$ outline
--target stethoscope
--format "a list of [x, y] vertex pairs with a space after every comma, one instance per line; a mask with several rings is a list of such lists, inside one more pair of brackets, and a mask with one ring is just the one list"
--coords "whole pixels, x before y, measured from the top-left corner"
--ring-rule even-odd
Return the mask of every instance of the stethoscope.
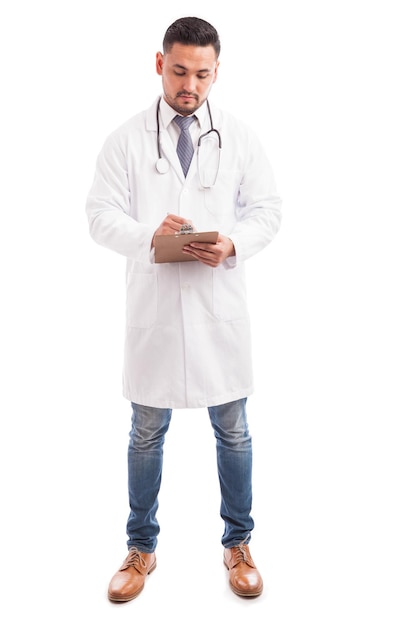
[[[220, 156], [222, 145], [220, 132], [214, 128], [210, 106], [208, 101], [206, 101], [211, 126], [210, 130], [200, 136], [197, 145], [197, 163], [200, 182], [203, 188], [209, 188], [215, 185], [219, 171], [220, 161]], [[204, 139], [208, 137], [213, 132], [217, 137], [218, 150], [217, 167], [211, 184], [207, 184], [207, 181], [202, 180], [200, 169], [200, 148]], [[160, 138], [160, 123], [159, 119], [160, 111], [160, 104], [161, 98], [159, 98], [156, 111], [157, 133], [157, 143], [158, 159], [155, 164], [156, 169], [160, 174], [164, 174], [168, 172], [170, 166], [168, 160], [162, 156]]]

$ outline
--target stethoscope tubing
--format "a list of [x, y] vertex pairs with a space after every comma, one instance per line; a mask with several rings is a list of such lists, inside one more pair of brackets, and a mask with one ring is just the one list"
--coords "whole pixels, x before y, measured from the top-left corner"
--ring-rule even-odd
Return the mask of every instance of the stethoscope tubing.
[[[168, 172], [169, 168], [169, 164], [167, 160], [162, 156], [160, 138], [160, 123], [159, 118], [161, 97], [160, 97], [157, 104], [156, 111], [157, 137], [157, 146], [158, 158], [155, 165], [156, 169], [160, 174], [164, 174]], [[220, 132], [214, 128], [211, 110], [207, 99], [207, 107], [209, 115], [210, 123], [211, 128], [207, 132], [202, 134], [198, 139], [197, 148], [199, 148], [203, 139], [211, 133], [216, 133], [218, 140], [218, 147], [220, 151], [222, 147], [222, 142]]]

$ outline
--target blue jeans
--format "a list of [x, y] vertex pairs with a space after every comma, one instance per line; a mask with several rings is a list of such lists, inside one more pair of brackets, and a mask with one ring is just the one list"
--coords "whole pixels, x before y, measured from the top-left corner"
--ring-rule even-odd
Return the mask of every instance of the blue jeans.
[[[128, 480], [130, 513], [127, 524], [128, 547], [136, 546], [142, 552], [150, 553], [155, 550], [160, 529], [156, 516], [158, 505], [158, 496], [161, 484], [164, 440], [171, 421], [172, 409], [162, 409], [143, 406], [132, 403], [133, 412], [128, 451]], [[255, 523], [250, 515], [252, 503], [252, 441], [248, 429], [246, 414], [246, 398], [221, 405], [207, 408], [216, 440], [217, 464], [221, 496], [220, 514], [224, 522], [224, 533], [222, 537], [222, 544], [229, 548], [237, 545], [242, 542], [248, 543]]]

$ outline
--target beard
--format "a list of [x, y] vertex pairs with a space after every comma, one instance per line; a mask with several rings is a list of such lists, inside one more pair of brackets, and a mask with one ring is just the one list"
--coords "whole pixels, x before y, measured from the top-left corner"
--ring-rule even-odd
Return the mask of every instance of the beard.
[[[202, 105], [204, 101], [201, 102], [197, 94], [181, 91], [176, 94], [175, 98], [170, 97], [165, 92], [165, 99], [170, 106], [179, 114], [185, 116], [191, 115]], [[193, 100], [188, 102], [184, 107], [179, 101], [182, 96], [188, 96], [193, 98]]]

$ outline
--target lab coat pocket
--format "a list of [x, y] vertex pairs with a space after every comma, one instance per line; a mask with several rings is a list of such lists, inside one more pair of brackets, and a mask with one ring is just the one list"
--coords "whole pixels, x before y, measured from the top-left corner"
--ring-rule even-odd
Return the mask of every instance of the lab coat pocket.
[[127, 323], [128, 327], [139, 328], [149, 328], [155, 323], [157, 312], [157, 278], [155, 274], [137, 273], [129, 273], [127, 276], [127, 298], [126, 307]]
[[218, 268], [214, 271], [213, 290], [213, 311], [216, 318], [225, 321], [231, 321], [246, 318], [248, 314], [247, 308], [246, 291], [245, 276], [242, 268], [228, 269]]
[[234, 207], [237, 201], [236, 194], [239, 187], [239, 183], [240, 171], [233, 169], [219, 171], [215, 185], [209, 188], [204, 188], [204, 203], [205, 207], [209, 213], [217, 217], [225, 215], [225, 207]]

